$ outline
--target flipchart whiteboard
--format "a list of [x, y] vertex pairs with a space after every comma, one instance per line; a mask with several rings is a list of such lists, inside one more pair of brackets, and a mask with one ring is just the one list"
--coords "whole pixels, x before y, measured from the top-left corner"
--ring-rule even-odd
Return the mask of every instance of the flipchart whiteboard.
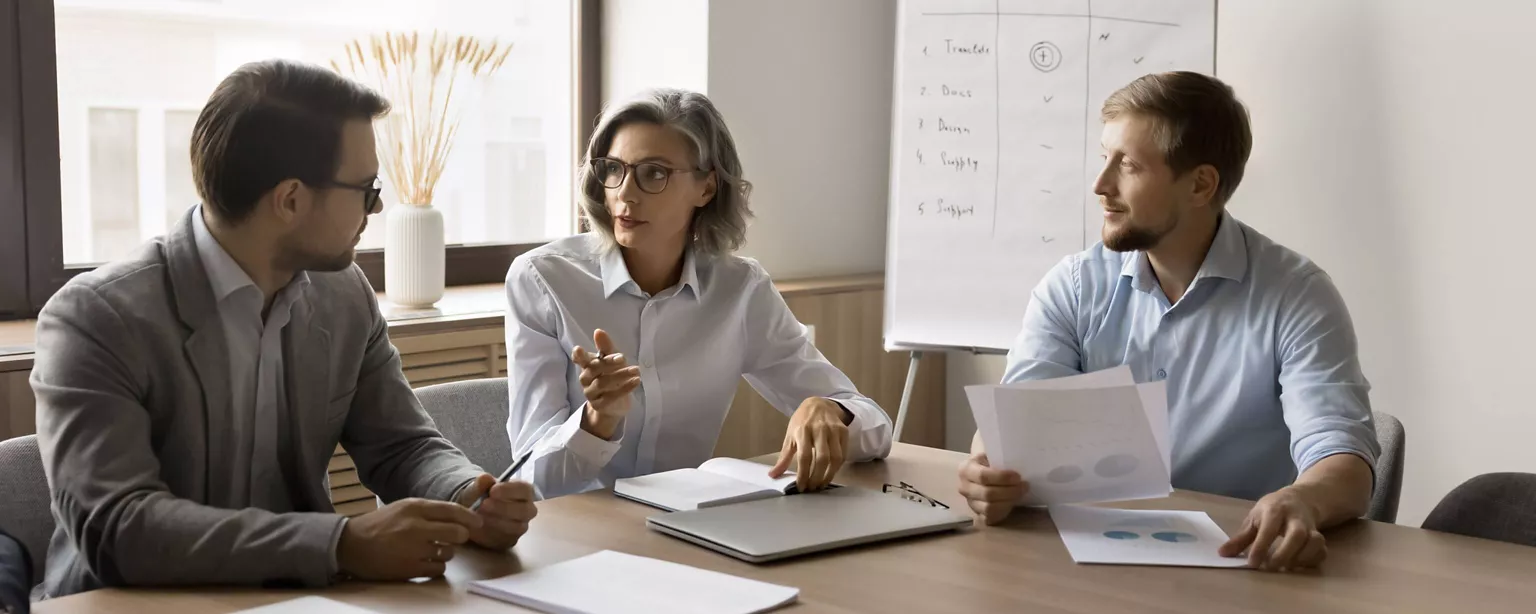
[[1214, 75], [1216, 0], [904, 0], [899, 8], [893, 103], [893, 134], [886, 270], [885, 345], [888, 350], [954, 348], [996, 352], [1012, 346], [1033, 288], [1054, 265], [1098, 241], [1103, 214], [1090, 187], [1101, 167], [1099, 109], [1108, 95], [1141, 75], [1181, 69]]

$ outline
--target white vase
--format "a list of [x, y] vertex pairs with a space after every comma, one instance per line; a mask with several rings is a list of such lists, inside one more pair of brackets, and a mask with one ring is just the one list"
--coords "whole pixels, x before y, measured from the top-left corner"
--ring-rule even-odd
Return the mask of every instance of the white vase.
[[391, 207], [386, 217], [385, 268], [385, 289], [387, 297], [396, 305], [408, 307], [430, 307], [443, 297], [445, 283], [445, 263], [444, 220], [442, 212], [430, 206], [399, 204]]

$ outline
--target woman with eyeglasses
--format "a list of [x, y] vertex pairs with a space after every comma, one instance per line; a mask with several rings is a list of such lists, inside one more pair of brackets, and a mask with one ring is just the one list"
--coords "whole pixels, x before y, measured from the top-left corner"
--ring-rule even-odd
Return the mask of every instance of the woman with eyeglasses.
[[593, 231], [552, 242], [515, 259], [506, 279], [509, 307], [506, 323], [510, 401], [508, 430], [515, 459], [531, 453], [517, 477], [533, 483], [545, 498], [611, 486], [616, 479], [697, 466], [710, 458], [741, 377], [791, 419], [777, 465], [763, 471], [776, 478], [793, 469], [800, 491], [824, 489], [845, 460], [859, 461], [885, 457], [891, 446], [891, 423], [885, 411], [855, 389], [851, 381], [820, 354], [759, 263], [732, 254], [745, 242], [749, 190], [735, 144], [719, 112], [703, 94], [661, 88], [606, 108], [590, 142], [580, 179], [582, 207]]

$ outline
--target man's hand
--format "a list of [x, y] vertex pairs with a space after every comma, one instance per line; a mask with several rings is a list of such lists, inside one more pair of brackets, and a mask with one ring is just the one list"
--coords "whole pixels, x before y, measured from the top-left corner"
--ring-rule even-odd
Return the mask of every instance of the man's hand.
[[784, 474], [791, 464], [795, 465], [797, 489], [801, 492], [810, 492], [822, 489], [829, 485], [844, 463], [849, 434], [846, 422], [852, 419], [838, 403], [825, 398], [813, 397], [805, 400], [791, 417], [778, 461], [768, 474], [775, 479]]
[[352, 518], [346, 522], [337, 550], [337, 563], [341, 571], [361, 580], [405, 580], [422, 577], [437, 577], [444, 573], [447, 561], [453, 558], [456, 546], [466, 543], [473, 531], [482, 529], [483, 522], [478, 515], [455, 503], [417, 499], [407, 499], [392, 503], [378, 510]]
[[1219, 548], [1219, 555], [1233, 558], [1247, 551], [1249, 564], [1251, 568], [1282, 572], [1301, 568], [1314, 567], [1321, 563], [1327, 554], [1326, 541], [1319, 529], [1318, 510], [1301, 495], [1296, 486], [1289, 486], [1265, 496], [1257, 502], [1248, 515], [1240, 532]]
[[594, 354], [579, 346], [573, 350], [572, 361], [581, 371], [580, 380], [587, 402], [583, 408], [582, 429], [604, 440], [611, 440], [618, 426], [631, 408], [631, 394], [641, 383], [639, 367], [628, 366], [624, 356], [617, 353], [611, 337], [602, 329], [594, 330], [594, 343], [598, 353]]
[[530, 522], [537, 514], [537, 508], [534, 504], [534, 488], [527, 482], [516, 480], [500, 483], [490, 474], [482, 474], [460, 494], [459, 504], [467, 508], [488, 490], [489, 494], [475, 513], [482, 522], [481, 527], [470, 531], [469, 540], [478, 545], [493, 550], [505, 550], [515, 546], [521, 536], [527, 532]]
[[[960, 494], [965, 497], [971, 509], [988, 525], [996, 525], [1009, 515], [1019, 499], [1028, 491], [1029, 486], [1016, 471], [991, 468], [985, 452], [974, 452], [959, 468]], [[972, 446], [975, 451], [979, 446]]]

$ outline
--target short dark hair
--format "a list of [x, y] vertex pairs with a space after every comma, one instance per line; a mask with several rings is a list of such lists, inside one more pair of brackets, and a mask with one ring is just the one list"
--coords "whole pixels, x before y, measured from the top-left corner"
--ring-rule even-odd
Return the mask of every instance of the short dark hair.
[[270, 60], [242, 65], [217, 86], [195, 121], [190, 148], [194, 182], [205, 206], [211, 207], [221, 220], [239, 224], [251, 215], [259, 198], [283, 180], [297, 179], [313, 186], [332, 181], [340, 163], [340, 143], [343, 126], [349, 120], [371, 120], [389, 112], [389, 101], [367, 87], [320, 66], [284, 60]]
[[1126, 114], [1147, 116], [1157, 124], [1155, 133], [1166, 162], [1178, 176], [1202, 164], [1210, 164], [1218, 171], [1219, 179], [1213, 203], [1218, 209], [1224, 207], [1241, 181], [1253, 145], [1248, 112], [1229, 86], [1216, 78], [1193, 72], [1169, 72], [1143, 76], [1115, 92], [1104, 103], [1100, 116], [1107, 121]]

